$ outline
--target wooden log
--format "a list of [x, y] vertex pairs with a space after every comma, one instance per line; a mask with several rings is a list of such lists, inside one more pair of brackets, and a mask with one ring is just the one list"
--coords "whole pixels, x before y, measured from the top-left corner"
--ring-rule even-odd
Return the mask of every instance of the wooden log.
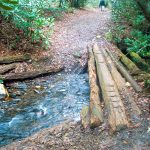
[[128, 123], [127, 118], [125, 113], [125, 109], [122, 102], [116, 85], [107, 67], [107, 65], [104, 58], [102, 53], [100, 52], [97, 44], [94, 44], [93, 49], [94, 54], [96, 61], [97, 72], [100, 84], [102, 90], [103, 98], [107, 108], [108, 112], [108, 121], [110, 125], [112, 133], [113, 132], [117, 131], [128, 126]]
[[17, 62], [21, 62], [30, 60], [32, 58], [27, 54], [23, 55], [15, 56], [1, 57], [0, 58], [0, 64], [7, 64]]
[[129, 54], [133, 62], [135, 62], [141, 69], [142, 70], [149, 72], [150, 72], [150, 66], [146, 63], [144, 59], [141, 58], [138, 54], [134, 52], [130, 52]]
[[45, 69], [43, 69], [35, 71], [28, 72], [16, 73], [12, 73], [5, 75], [0, 75], [0, 79], [4, 81], [20, 80], [31, 79], [44, 75], [52, 73], [55, 73], [63, 70], [63, 67], [59, 67], [61, 66], [57, 67], [53, 67]]
[[135, 102], [133, 96], [132, 98], [131, 92], [127, 89], [125, 85], [126, 85], [126, 81], [125, 80], [118, 71], [116, 67], [115, 66], [115, 65], [108, 54], [105, 50], [101, 49], [106, 59], [109, 71], [110, 71], [112, 76], [114, 80], [117, 85], [118, 89], [121, 94], [121, 97], [124, 101], [128, 105], [130, 110], [128, 111], [131, 111], [127, 113], [130, 113], [131, 117], [133, 117], [141, 115], [141, 111]]
[[92, 48], [90, 47], [88, 47], [89, 53], [88, 69], [89, 73], [89, 77], [90, 91], [90, 127], [98, 127], [103, 121], [103, 115], [101, 107], [100, 98], [99, 93], [100, 95], [100, 91], [99, 88], [97, 84], [97, 79], [95, 63], [94, 56], [92, 50]]
[[150, 78], [150, 73], [144, 72], [146, 71], [142, 71], [138, 68], [140, 67], [137, 67], [135, 63], [130, 60], [127, 56], [122, 53], [120, 49], [119, 49], [115, 46], [113, 45], [112, 47], [112, 44], [108, 43], [108, 42], [105, 38], [106, 46], [107, 44], [107, 49], [110, 48], [110, 49], [114, 49], [116, 53], [113, 53], [114, 58], [117, 60], [119, 59], [126, 67], [132, 75], [134, 75], [136, 80], [141, 82], [142, 81], [146, 80]]
[[121, 52], [121, 50], [116, 47], [115, 48], [115, 49], [117, 52], [119, 56], [120, 60], [126, 67], [131, 73], [131, 74], [135, 75], [133, 74], [139, 74], [141, 72], [139, 68], [137, 67], [135, 63], [134, 63], [125, 55]]
[[89, 106], [84, 106], [81, 111], [80, 115], [81, 119], [81, 122], [83, 126], [85, 129], [89, 127], [90, 127], [90, 113], [89, 109], [90, 111]]
[[111, 51], [107, 49], [107, 51], [109, 55], [115, 64], [117, 68], [125, 78], [128, 82], [130, 82], [132, 86], [136, 92], [141, 92], [142, 90], [142, 89], [133, 78], [124, 67], [118, 60], [117, 62]]
[[0, 67], [0, 74], [3, 74], [14, 69], [15, 69], [17, 64], [15, 63], [13, 64], [11, 64], [3, 66]]

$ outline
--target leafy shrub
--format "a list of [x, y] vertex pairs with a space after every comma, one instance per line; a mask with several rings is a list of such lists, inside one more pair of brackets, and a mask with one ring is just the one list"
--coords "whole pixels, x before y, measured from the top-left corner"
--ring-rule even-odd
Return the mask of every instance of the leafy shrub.
[[146, 56], [147, 53], [150, 53], [150, 35], [143, 34], [141, 31], [135, 30], [131, 32], [132, 37], [131, 38], [127, 38], [125, 39], [125, 43], [126, 43], [128, 47], [127, 49], [128, 51], [132, 51], [140, 54], [143, 56]]
[[34, 42], [41, 42], [43, 46], [43, 47], [47, 47], [50, 45], [50, 41], [49, 38], [53, 31], [54, 22], [54, 18], [53, 16], [47, 17], [44, 16], [44, 8], [48, 8], [49, 5], [46, 4], [44, 0], [20, 0], [18, 5], [11, 11], [2, 10], [1, 13], [2, 16], [7, 20], [12, 22], [25, 36], [27, 36], [31, 37], [33, 43]]
[[139, 1], [135, 0], [124, 0], [126, 1], [120, 0], [116, 0], [118, 1], [114, 1], [112, 11], [112, 19], [114, 22], [114, 26], [112, 29], [113, 38], [116, 43], [119, 43], [123, 41], [124, 44], [125, 42], [127, 49], [127, 51], [133, 51], [137, 53], [139, 53], [139, 55], [144, 56], [148, 55], [150, 52], [150, 24], [149, 19], [150, 13], [149, 8], [150, 10], [150, 4], [149, 6], [148, 0]]
[[150, 80], [148, 79], [149, 80], [145, 80], [144, 85], [145, 88], [150, 89]]
[[13, 10], [14, 7], [18, 4], [18, 0], [0, 0], [0, 8], [4, 10]]

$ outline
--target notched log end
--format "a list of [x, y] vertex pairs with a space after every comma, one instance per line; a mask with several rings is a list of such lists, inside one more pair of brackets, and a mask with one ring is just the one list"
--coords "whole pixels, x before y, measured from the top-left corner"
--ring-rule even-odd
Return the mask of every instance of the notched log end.
[[110, 129], [110, 133], [112, 134], [121, 130], [127, 129], [129, 126], [129, 124], [127, 120], [121, 120], [123, 121], [117, 124], [113, 122], [109, 121]]

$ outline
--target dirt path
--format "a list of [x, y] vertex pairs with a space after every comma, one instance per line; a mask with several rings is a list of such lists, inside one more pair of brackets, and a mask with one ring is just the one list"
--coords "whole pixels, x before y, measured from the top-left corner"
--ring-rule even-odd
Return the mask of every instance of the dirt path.
[[76, 13], [73, 14], [65, 15], [64, 19], [60, 21], [57, 21], [55, 26], [54, 33], [52, 37], [52, 45], [51, 50], [54, 54], [53, 55], [54, 57], [53, 62], [63, 64], [65, 67], [65, 71], [70, 71], [73, 66], [78, 62], [78, 59], [73, 55], [80, 55], [82, 56], [85, 52], [86, 54], [86, 47], [92, 40], [97, 35], [97, 31], [99, 27], [105, 27], [109, 19], [110, 14], [110, 11], [101, 12], [99, 9], [93, 9], [91, 10], [79, 10], [74, 12]]

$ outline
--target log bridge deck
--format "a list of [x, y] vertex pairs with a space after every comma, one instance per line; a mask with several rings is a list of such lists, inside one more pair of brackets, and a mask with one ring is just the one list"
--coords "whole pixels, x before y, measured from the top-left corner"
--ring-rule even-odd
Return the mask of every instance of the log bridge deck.
[[[123, 66], [120, 65], [118, 61], [116, 61], [111, 50], [108, 50], [107, 47], [99, 47], [97, 43], [96, 43], [91, 46], [88, 47], [89, 60], [88, 61], [89, 82], [90, 86], [90, 105], [83, 108], [81, 112], [81, 121], [84, 128], [91, 127], [91, 128], [100, 126], [104, 121], [108, 120], [108, 123], [110, 127], [110, 131], [113, 132], [118, 131], [125, 128], [130, 127], [131, 123], [130, 121], [133, 116], [137, 116], [138, 117], [141, 113], [141, 112], [133, 98], [132, 95], [126, 86], [126, 80], [131, 83], [136, 92], [141, 92], [141, 88]], [[106, 110], [108, 114], [107, 118], [104, 118], [103, 111], [104, 111]], [[105, 105], [104, 109], [101, 108], [101, 104], [103, 100]], [[126, 108], [130, 105], [130, 110]], [[99, 96], [102, 95], [102, 97]]]

